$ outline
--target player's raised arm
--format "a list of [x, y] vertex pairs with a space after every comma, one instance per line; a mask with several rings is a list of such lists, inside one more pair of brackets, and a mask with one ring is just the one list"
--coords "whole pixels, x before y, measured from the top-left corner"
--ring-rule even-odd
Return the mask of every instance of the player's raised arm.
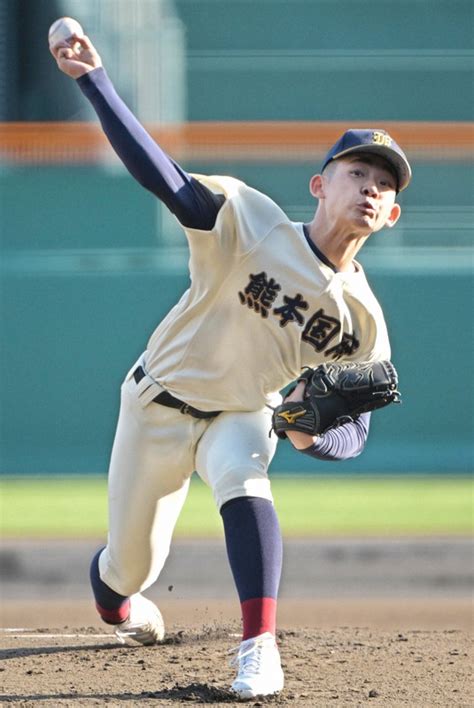
[[50, 46], [50, 50], [60, 70], [75, 80], [96, 111], [103, 129], [113, 148], [131, 174], [140, 184], [158, 197], [177, 217], [183, 226], [210, 231], [225, 200], [222, 195], [217, 195], [191, 176], [169, 157], [157, 144], [118, 95], [102, 65], [101, 57], [88, 37], [74, 34], [67, 39]]

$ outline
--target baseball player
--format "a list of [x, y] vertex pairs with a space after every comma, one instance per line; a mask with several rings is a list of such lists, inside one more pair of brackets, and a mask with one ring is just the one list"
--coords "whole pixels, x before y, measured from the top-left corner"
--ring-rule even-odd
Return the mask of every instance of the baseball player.
[[[244, 636], [234, 658], [238, 673], [231, 689], [243, 700], [282, 691], [284, 680], [276, 640], [276, 610], [282, 560], [281, 536], [272, 498], [268, 470], [278, 438], [271, 433], [272, 409], [283, 401], [279, 392], [299, 376], [303, 368], [331, 361], [374, 361], [390, 357], [390, 346], [382, 311], [355, 256], [372, 233], [395, 225], [401, 213], [395, 197], [410, 182], [411, 172], [405, 155], [393, 139], [382, 130], [356, 129], [347, 131], [330, 150], [319, 173], [310, 179], [310, 192], [319, 203], [311, 223], [294, 223], [269, 197], [231, 177], [190, 175], [161, 150], [118, 96], [101, 63], [100, 57], [88, 38], [75, 36], [71, 45], [61, 41], [51, 49], [60, 69], [72, 78], [95, 109], [107, 138], [131, 174], [171, 210], [184, 230], [189, 245], [191, 285], [152, 334], [143, 353], [126, 376], [121, 389], [121, 406], [109, 470], [109, 533], [107, 545], [91, 562], [91, 582], [98, 612], [123, 642], [153, 643], [161, 641], [165, 631], [159, 609], [141, 593], [157, 579], [168, 554], [173, 530], [187, 493], [191, 475], [195, 470], [211, 489], [223, 521], [228, 558], [240, 600]], [[297, 450], [323, 460], [341, 460], [360, 454], [368, 436], [370, 412], [317, 436], [290, 430], [287, 435]], [[301, 383], [287, 400], [300, 400]]]

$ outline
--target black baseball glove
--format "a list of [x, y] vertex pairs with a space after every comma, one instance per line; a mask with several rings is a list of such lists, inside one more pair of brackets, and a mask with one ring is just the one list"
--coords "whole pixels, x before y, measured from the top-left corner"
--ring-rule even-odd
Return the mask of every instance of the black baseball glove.
[[400, 394], [397, 389], [398, 377], [394, 365], [389, 361], [378, 361], [340, 364], [334, 363], [323, 364], [314, 369], [307, 369], [297, 380], [306, 382], [302, 402], [285, 402], [275, 408], [272, 417], [272, 429], [280, 439], [286, 438], [286, 431], [298, 431], [313, 435], [321, 434], [330, 428], [338, 426], [355, 419], [362, 413], [372, 411], [394, 402], [400, 402]]

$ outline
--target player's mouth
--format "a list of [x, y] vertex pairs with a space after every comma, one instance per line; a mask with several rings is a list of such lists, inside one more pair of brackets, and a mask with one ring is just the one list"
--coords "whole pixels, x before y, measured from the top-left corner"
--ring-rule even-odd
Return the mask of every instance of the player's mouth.
[[369, 202], [368, 201], [361, 203], [357, 204], [357, 208], [365, 214], [372, 217], [376, 215], [376, 208]]

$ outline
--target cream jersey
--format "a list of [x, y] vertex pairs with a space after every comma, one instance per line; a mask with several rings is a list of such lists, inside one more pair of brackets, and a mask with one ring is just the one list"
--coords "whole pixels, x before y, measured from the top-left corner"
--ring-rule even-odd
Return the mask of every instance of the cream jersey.
[[145, 364], [148, 374], [177, 398], [201, 410], [251, 411], [276, 403], [279, 391], [299, 376], [303, 368], [334, 360], [364, 361], [390, 358], [390, 345], [383, 313], [367, 281], [361, 265], [356, 262], [356, 273], [336, 272], [317, 257], [307, 241], [302, 223], [292, 222], [271, 198], [231, 177], [193, 175], [215, 193], [227, 198], [211, 232], [185, 228], [190, 250], [189, 262], [191, 285], [153, 333], [148, 343]]

